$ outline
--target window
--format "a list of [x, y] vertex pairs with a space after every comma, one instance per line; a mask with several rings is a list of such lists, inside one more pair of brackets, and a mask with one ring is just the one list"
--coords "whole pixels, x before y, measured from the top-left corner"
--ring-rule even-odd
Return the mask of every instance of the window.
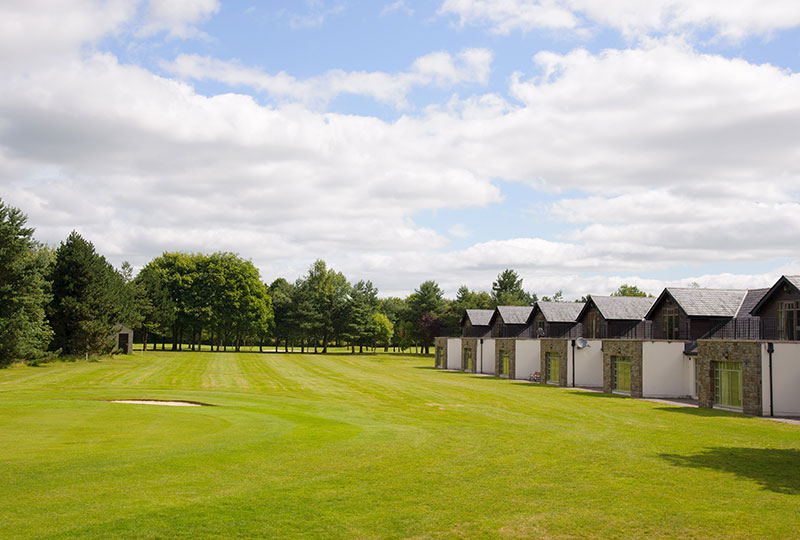
[[616, 392], [626, 393], [630, 393], [631, 389], [631, 358], [627, 356], [611, 356], [612, 370], [612, 390]]
[[666, 308], [664, 311], [664, 331], [665, 339], [671, 340], [675, 340], [679, 339], [679, 313], [677, 308]]
[[560, 353], [554, 352], [546, 352], [545, 356], [546, 362], [546, 381], [550, 384], [559, 384], [560, 380], [560, 361], [561, 357]]
[[782, 301], [778, 303], [778, 340], [795, 340], [798, 338], [797, 327], [798, 322], [797, 315], [797, 302], [791, 301]]
[[715, 361], [712, 364], [714, 375], [714, 404], [723, 407], [741, 409], [743, 400], [742, 391], [742, 366], [741, 362]]
[[498, 375], [502, 377], [510, 377], [510, 355], [508, 350], [501, 350], [500, 353], [499, 371]]
[[594, 313], [589, 313], [587, 317], [588, 335], [587, 337], [591, 339], [600, 337], [599, 326], [599, 313], [593, 312]]
[[463, 371], [474, 372], [474, 367], [473, 350], [470, 348], [464, 348]]

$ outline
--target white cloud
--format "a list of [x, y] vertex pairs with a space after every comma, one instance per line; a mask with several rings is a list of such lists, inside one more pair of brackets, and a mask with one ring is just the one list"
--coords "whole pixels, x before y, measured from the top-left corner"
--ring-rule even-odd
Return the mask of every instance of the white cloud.
[[754, 0], [649, 0], [508, 0], [501, 2], [486, 0], [444, 0], [439, 9], [440, 15], [456, 15], [462, 25], [486, 25], [494, 32], [505, 34], [515, 30], [528, 31], [537, 29], [572, 30], [584, 29], [594, 24], [619, 30], [629, 36], [682, 32], [709, 28], [722, 37], [737, 40], [750, 35], [766, 35], [776, 31], [800, 26], [800, 5], [794, 0], [773, 0], [769, 2]]
[[401, 11], [410, 16], [414, 14], [414, 10], [406, 5], [404, 0], [396, 0], [395, 2], [386, 5], [381, 12], [381, 16], [384, 16], [393, 12]]
[[[22, 207], [41, 240], [58, 243], [74, 226], [114, 260], [142, 264], [163, 250], [232, 250], [254, 259], [268, 278], [297, 276], [318, 256], [353, 278], [371, 278], [385, 292], [411, 289], [426, 279], [437, 279], [451, 293], [462, 283], [485, 289], [504, 267], [518, 268], [530, 289], [547, 295], [562, 287], [568, 296], [607, 292], [642, 275], [641, 285], [656, 293], [658, 281], [645, 276], [684, 265], [792, 259], [800, 250], [797, 237], [800, 184], [800, 76], [771, 66], [701, 54], [677, 40], [645, 41], [641, 48], [593, 54], [579, 49], [568, 54], [538, 53], [534, 59], [537, 76], [516, 75], [508, 84], [514, 100], [495, 94], [466, 96], [389, 122], [366, 116], [331, 114], [307, 106], [343, 93], [366, 93], [384, 102], [401, 101], [414, 85], [454, 85], [487, 80], [492, 56], [484, 50], [427, 54], [401, 73], [328, 73], [304, 81], [198, 57], [178, 56], [176, 71], [192, 78], [218, 77], [232, 85], [255, 86], [286, 100], [280, 105], [264, 106], [244, 94], [198, 95], [190, 85], [158, 75], [85, 46], [121, 29], [137, 16], [122, 2], [75, 2], [76, 14], [39, 1], [33, 8], [0, 7], [3, 76], [0, 80], [0, 187], [4, 201]], [[444, 234], [413, 222], [418, 211], [499, 203], [503, 199], [494, 179], [520, 182], [551, 193], [574, 189], [580, 194], [533, 210], [563, 226], [561, 235], [546, 235], [520, 219], [519, 229], [499, 233], [500, 239], [453, 251]], [[708, 274], [691, 279], [709, 287], [741, 282], [762, 285], [777, 275]], [[16, 23], [53, 34], [51, 40], [25, 47], [30, 37]], [[208, 12], [188, 10], [175, 26], [197, 24]]]
[[0, 64], [5, 70], [14, 69], [20, 70], [29, 69], [35, 65], [56, 63], [65, 55], [76, 55], [83, 44], [93, 42], [108, 34], [118, 31], [123, 24], [135, 15], [138, 3], [124, 0], [28, 0], [23, 2], [5, 2], [0, 8]]
[[347, 72], [340, 70], [332, 70], [320, 76], [299, 80], [284, 72], [269, 74], [259, 69], [247, 67], [236, 61], [226, 61], [190, 54], [181, 54], [172, 62], [161, 65], [168, 71], [185, 79], [218, 81], [234, 87], [249, 87], [280, 99], [310, 104], [324, 104], [340, 95], [347, 94], [368, 96], [380, 102], [403, 107], [407, 106], [406, 96], [414, 87], [433, 85], [446, 88], [465, 83], [475, 83], [486, 84], [491, 70], [492, 53], [484, 49], [466, 49], [455, 55], [445, 52], [435, 52], [416, 59], [407, 71], [393, 74], [382, 72]]
[[147, 9], [147, 21], [140, 31], [143, 36], [165, 31], [172, 37], [182, 38], [195, 37], [202, 34], [196, 28], [197, 24], [203, 22], [220, 10], [220, 0], [148, 0]]
[[461, 25], [487, 24], [495, 33], [506, 34], [516, 30], [527, 31], [539, 29], [576, 30], [581, 22], [569, 8], [557, 2], [545, 0], [540, 1], [512, 0], [497, 2], [490, 0], [445, 0], [439, 9], [439, 14], [443, 15], [450, 14], [457, 15]]

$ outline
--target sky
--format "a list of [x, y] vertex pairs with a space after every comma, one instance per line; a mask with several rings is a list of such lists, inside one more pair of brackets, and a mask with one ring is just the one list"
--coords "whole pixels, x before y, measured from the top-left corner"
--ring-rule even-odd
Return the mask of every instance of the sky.
[[793, 0], [349, 0], [239, 1], [205, 0], [28, 0], [0, 5], [0, 199], [26, 213], [37, 239], [55, 246], [76, 229], [116, 266], [127, 260], [137, 269], [165, 251], [203, 252], [230, 251], [252, 260], [267, 283], [280, 276], [293, 282], [319, 257], [353, 281], [370, 279], [384, 296], [409, 294], [425, 280], [434, 279], [451, 298], [460, 285], [486, 291], [502, 269], [516, 269], [528, 289], [543, 297], [561, 289], [567, 299], [606, 294], [627, 282], [657, 295], [664, 286], [752, 288], [772, 285], [781, 274], [800, 274], [800, 2]]

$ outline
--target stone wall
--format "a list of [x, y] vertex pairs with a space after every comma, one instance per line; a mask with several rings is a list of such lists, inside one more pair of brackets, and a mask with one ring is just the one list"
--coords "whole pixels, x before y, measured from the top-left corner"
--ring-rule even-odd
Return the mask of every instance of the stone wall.
[[569, 347], [569, 340], [559, 339], [546, 339], [541, 339], [540, 358], [540, 369], [542, 382], [546, 382], [547, 372], [547, 352], [560, 354], [559, 369], [558, 386], [568, 386], [568, 367], [567, 358]]
[[472, 360], [472, 367], [469, 371], [472, 373], [477, 373], [477, 361], [478, 339], [474, 338], [465, 338], [461, 340], [461, 369], [467, 372], [467, 358], [466, 351], [470, 349]]
[[447, 345], [448, 337], [435, 337], [435, 368], [446, 369], [447, 365]]
[[698, 343], [698, 354], [697, 358], [698, 372], [698, 396], [699, 406], [705, 408], [714, 408], [714, 376], [712, 366], [713, 361], [737, 362], [742, 363], [742, 410], [745, 414], [762, 415], [762, 378], [761, 343], [756, 341], [738, 341], [702, 340]]
[[642, 397], [643, 382], [642, 359], [642, 340], [603, 340], [603, 391], [610, 394], [613, 390], [613, 367], [611, 359], [612, 356], [626, 356], [631, 358], [631, 397]]
[[502, 360], [502, 351], [508, 351], [509, 359], [509, 372], [502, 375], [511, 379], [515, 378], [515, 373], [516, 369], [515, 362], [516, 362], [515, 355], [515, 344], [516, 340], [512, 338], [495, 339], [495, 373], [500, 375]]

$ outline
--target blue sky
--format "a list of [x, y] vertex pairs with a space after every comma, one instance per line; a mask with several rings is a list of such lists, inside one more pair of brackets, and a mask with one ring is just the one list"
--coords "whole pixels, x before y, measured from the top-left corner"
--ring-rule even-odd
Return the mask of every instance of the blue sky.
[[216, 0], [38, 0], [0, 7], [0, 177], [0, 198], [26, 211], [39, 239], [56, 245], [76, 228], [116, 265], [127, 259], [137, 268], [164, 251], [235, 251], [255, 262], [267, 282], [279, 276], [294, 279], [320, 257], [352, 279], [371, 279], [384, 294], [408, 295], [422, 280], [436, 279], [451, 296], [460, 284], [487, 291], [498, 272], [513, 267], [524, 277], [525, 287], [542, 295], [563, 289], [567, 298], [608, 293], [625, 281], [656, 293], [664, 286], [696, 282], [709, 287], [769, 286], [781, 273], [800, 273], [800, 44], [800, 4], [789, 0], [690, 1], [506, 0], [228, 2]]

